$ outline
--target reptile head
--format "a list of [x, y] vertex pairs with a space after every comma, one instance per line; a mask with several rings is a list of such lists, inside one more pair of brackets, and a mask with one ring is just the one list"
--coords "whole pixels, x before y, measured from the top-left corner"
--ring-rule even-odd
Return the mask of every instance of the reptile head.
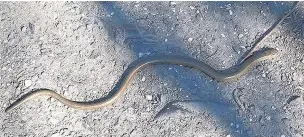
[[265, 48], [263, 49], [255, 52], [245, 60], [255, 59], [254, 60], [257, 58], [262, 58], [263, 60], [266, 59], [270, 59], [274, 57], [275, 57], [275, 56], [278, 52], [279, 51], [273, 48]]
[[265, 50], [261, 52], [262, 56], [272, 56], [278, 53], [278, 50], [273, 48], [269, 48], [265, 49]]

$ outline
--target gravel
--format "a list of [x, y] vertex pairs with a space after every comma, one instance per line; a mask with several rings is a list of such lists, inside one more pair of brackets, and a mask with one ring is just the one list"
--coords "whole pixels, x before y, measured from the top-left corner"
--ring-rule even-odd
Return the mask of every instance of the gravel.
[[[129, 64], [139, 57], [163, 55], [164, 54], [189, 56], [205, 62], [216, 69], [228, 69], [236, 63], [247, 50], [251, 48], [251, 44], [285, 12], [292, 7], [290, 2], [152, 2], [0, 2], [0, 98], [0, 136], [6, 137], [13, 136], [85, 136], [89, 137], [104, 136], [222, 136], [230, 137], [243, 136], [253, 137], [258, 136], [304, 136], [303, 90], [304, 80], [303, 46], [304, 42], [303, 23], [303, 2], [299, 2], [298, 7], [269, 37], [259, 44], [257, 50], [266, 47], [276, 48], [280, 51], [275, 59], [261, 62], [236, 82], [217, 82], [199, 71], [182, 66], [164, 65], [149, 66], [139, 71], [122, 97], [110, 106], [93, 111], [83, 111], [72, 109], [49, 97], [40, 97], [26, 103], [9, 113], [4, 112], [5, 108], [22, 96], [38, 88], [44, 88], [51, 89], [69, 99], [76, 101], [88, 101], [97, 99], [107, 95], [118, 81], [120, 77]], [[243, 111], [236, 103], [232, 94], [235, 89], [241, 89], [238, 95], [238, 103], [245, 107]]]

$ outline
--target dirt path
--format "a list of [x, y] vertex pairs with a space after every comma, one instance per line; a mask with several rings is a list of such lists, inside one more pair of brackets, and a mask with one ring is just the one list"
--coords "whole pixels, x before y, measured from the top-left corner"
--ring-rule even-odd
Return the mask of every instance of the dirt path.
[[163, 65], [149, 66], [138, 73], [131, 85], [121, 99], [111, 106], [95, 111], [81, 111], [66, 107], [53, 99], [44, 97], [28, 102], [10, 113], [5, 113], [4, 109], [21, 96], [37, 88], [47, 88], [52, 89], [69, 99], [80, 101], [89, 101], [105, 96], [113, 87], [129, 64], [136, 59], [143, 56], [156, 56], [160, 54], [185, 55], [201, 60], [217, 69], [226, 69], [234, 65], [246, 51], [250, 50], [250, 45], [265, 31], [285, 12], [291, 8], [292, 3], [284, 2], [153, 2], [0, 2], [0, 109], [0, 136], [48, 136], [52, 137], [71, 136], [133, 136], [222, 136], [226, 137], [239, 136], [277, 136], [281, 137], [298, 136], [304, 136], [303, 102], [304, 84], [303, 12], [304, 4], [300, 2], [296, 10], [266, 39], [259, 46], [277, 48], [279, 52], [277, 59], [260, 63], [237, 82], [221, 83], [215, 81], [196, 70], [179, 66]]

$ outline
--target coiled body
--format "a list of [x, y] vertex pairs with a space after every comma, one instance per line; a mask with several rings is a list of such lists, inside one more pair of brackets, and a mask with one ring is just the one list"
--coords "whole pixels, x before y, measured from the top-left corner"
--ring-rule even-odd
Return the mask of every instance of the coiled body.
[[98, 100], [93, 101], [89, 102], [79, 102], [70, 100], [65, 98], [53, 91], [48, 89], [39, 89], [24, 96], [15, 102], [4, 111], [8, 112], [17, 107], [23, 103], [29, 100], [36, 98], [40, 96], [49, 96], [54, 98], [66, 105], [73, 108], [83, 110], [93, 110], [101, 108], [107, 106], [111, 104], [121, 96], [128, 86], [128, 85], [137, 71], [147, 65], [156, 64], [164, 64], [183, 65], [183, 66], [195, 68], [209, 76], [218, 81], [231, 81], [235, 80], [247, 72], [252, 66], [261, 61], [273, 58], [277, 50], [273, 49], [267, 49], [246, 59], [235, 71], [229, 73], [224, 71], [214, 69], [205, 63], [195, 59], [189, 57], [179, 56], [172, 56], [168, 55], [149, 57], [137, 60], [132, 63], [129, 67], [123, 74], [120, 80], [116, 86], [110, 94], [105, 97]]

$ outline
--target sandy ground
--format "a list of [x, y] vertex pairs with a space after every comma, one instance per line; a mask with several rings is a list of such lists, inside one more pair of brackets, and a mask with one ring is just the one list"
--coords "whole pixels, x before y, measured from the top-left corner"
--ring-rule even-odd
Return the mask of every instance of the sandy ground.
[[277, 20], [285, 12], [291, 8], [292, 3], [288, 2], [106, 2], [0, 2], [0, 9], [0, 108], [0, 136], [6, 137], [41, 136], [59, 137], [64, 136], [86, 136], [90, 137], [105, 136], [201, 136], [205, 137], [214, 136], [232, 137], [241, 136], [262, 137], [266, 136], [283, 137], [293, 136], [298, 137], [304, 136], [304, 104], [303, 99], [304, 85], [304, 66], [303, 49], [304, 27], [304, 3], [300, 2], [294, 12], [268, 37], [257, 48], [272, 47], [278, 49], [279, 53], [275, 59], [261, 62], [236, 82], [217, 82], [197, 70], [181, 66], [165, 65], [148, 66], [137, 73], [130, 86], [122, 97], [112, 105], [95, 111], [80, 111], [63, 105], [52, 98], [44, 97], [30, 101], [9, 113], [4, 112], [5, 108], [23, 95], [39, 88], [46, 88], [54, 90], [69, 99], [80, 101], [89, 101], [103, 97], [112, 89], [130, 63], [140, 57], [164, 54], [189, 56], [205, 62], [216, 69], [227, 69], [237, 64], [243, 54], [250, 49], [251, 44]]

